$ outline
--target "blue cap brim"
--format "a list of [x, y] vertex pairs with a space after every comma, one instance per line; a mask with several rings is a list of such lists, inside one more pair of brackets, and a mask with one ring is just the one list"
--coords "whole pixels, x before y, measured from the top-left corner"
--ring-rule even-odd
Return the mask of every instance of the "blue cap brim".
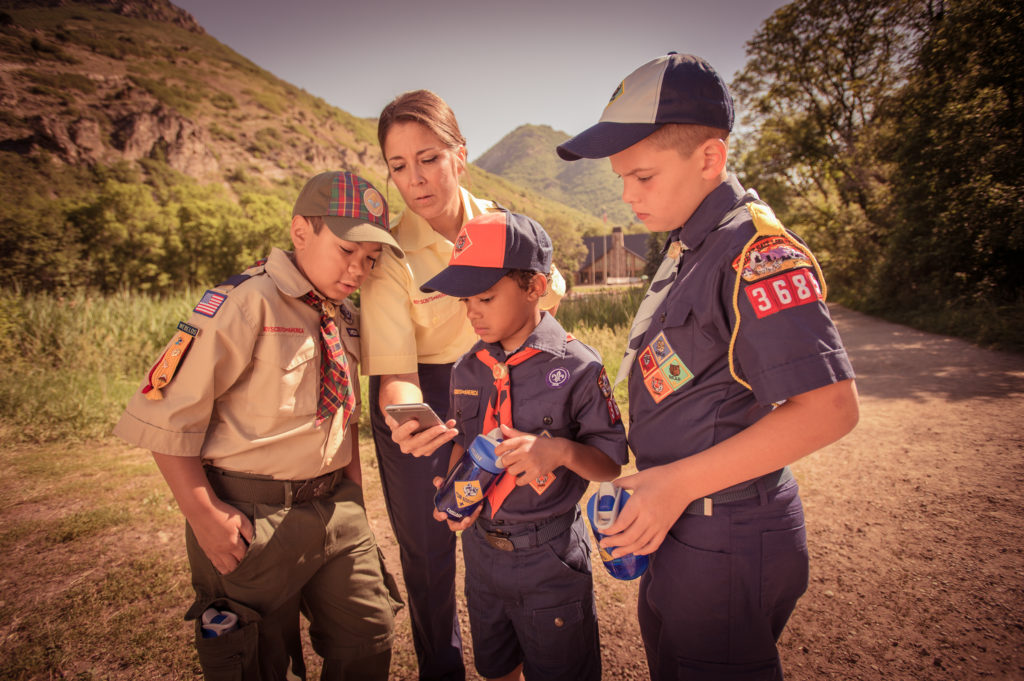
[[510, 270], [503, 268], [480, 267], [474, 266], [449, 266], [435, 276], [420, 287], [421, 291], [427, 293], [435, 291], [457, 298], [465, 298], [479, 294], [491, 288]]
[[557, 151], [562, 160], [573, 161], [582, 158], [594, 159], [607, 157], [624, 150], [645, 138], [660, 128], [663, 124], [600, 122], [578, 134], [557, 147]]

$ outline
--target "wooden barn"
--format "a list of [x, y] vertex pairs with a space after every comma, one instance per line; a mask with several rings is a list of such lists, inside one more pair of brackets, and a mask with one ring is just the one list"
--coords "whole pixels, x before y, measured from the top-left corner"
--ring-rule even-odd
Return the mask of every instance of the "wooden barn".
[[576, 283], [581, 285], [596, 284], [628, 284], [638, 282], [645, 266], [650, 233], [624, 234], [621, 227], [614, 227], [612, 233], [608, 235], [584, 237], [584, 243], [587, 249], [586, 257], [576, 276]]

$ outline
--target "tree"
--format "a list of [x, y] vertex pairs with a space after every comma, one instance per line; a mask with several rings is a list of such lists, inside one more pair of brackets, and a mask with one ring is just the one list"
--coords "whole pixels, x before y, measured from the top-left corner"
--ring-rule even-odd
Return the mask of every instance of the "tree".
[[934, 305], [1021, 302], [1024, 277], [1024, 155], [1024, 35], [1019, 28], [1024, 20], [1024, 7], [1009, 0], [956, 0], [932, 16], [907, 85], [891, 105], [895, 119], [888, 141], [899, 169], [893, 180], [893, 206], [900, 220], [886, 252], [884, 274], [879, 283], [879, 295], [904, 309], [919, 306], [924, 296]]
[[745, 179], [771, 201], [786, 223], [798, 229], [812, 243], [826, 268], [849, 288], [864, 280], [864, 265], [881, 246], [888, 220], [885, 197], [891, 166], [878, 155], [877, 134], [885, 113], [881, 105], [901, 85], [923, 8], [918, 0], [798, 0], [775, 11], [747, 44], [748, 61], [731, 86], [747, 113], [743, 121], [753, 128], [753, 141], [739, 165]]

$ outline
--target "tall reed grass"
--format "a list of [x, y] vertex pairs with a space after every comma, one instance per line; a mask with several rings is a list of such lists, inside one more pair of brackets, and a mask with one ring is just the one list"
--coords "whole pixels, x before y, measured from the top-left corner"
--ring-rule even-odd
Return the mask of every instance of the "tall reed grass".
[[[0, 289], [0, 442], [44, 442], [93, 439], [109, 434], [122, 409], [172, 335], [179, 320], [187, 319], [200, 293], [188, 290], [165, 298], [127, 292], [101, 297], [78, 294], [66, 296], [26, 295]], [[609, 376], [614, 376], [624, 348], [629, 322], [643, 292], [641, 288], [572, 296], [562, 302], [557, 315], [564, 328], [602, 354]], [[625, 385], [615, 392], [621, 407], [625, 408]]]

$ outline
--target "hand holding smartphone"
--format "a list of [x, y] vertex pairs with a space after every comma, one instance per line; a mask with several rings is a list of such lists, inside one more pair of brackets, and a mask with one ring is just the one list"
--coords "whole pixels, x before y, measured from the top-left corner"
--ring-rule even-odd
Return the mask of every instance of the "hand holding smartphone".
[[419, 427], [411, 434], [415, 435], [437, 425], [443, 425], [443, 421], [427, 403], [404, 403], [400, 404], [385, 405], [385, 411], [401, 425], [410, 420], [414, 419], [418, 421]]

